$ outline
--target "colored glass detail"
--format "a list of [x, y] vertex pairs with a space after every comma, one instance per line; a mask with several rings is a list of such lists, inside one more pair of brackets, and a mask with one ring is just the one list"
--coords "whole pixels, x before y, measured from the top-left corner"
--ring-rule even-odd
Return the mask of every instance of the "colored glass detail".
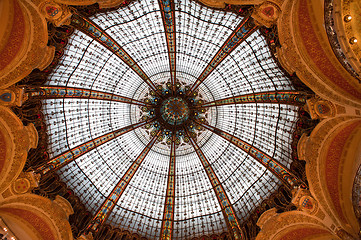
[[62, 154], [57, 156], [49, 161], [44, 165], [34, 170], [35, 172], [43, 174], [43, 175], [47, 173], [58, 169], [68, 164], [73, 161], [77, 158], [107, 142], [130, 131], [147, 124], [154, 120], [145, 120], [147, 121], [140, 122], [117, 130], [94, 139], [80, 145], [74, 148], [69, 150]]
[[152, 90], [157, 93], [157, 90], [154, 84], [144, 72], [140, 67], [130, 56], [122, 47], [103, 30], [90, 20], [82, 17], [74, 12], [71, 19], [71, 25], [78, 28], [86, 34], [93, 38], [115, 54], [123, 61], [141, 77], [143, 81], [147, 83]]
[[156, 141], [162, 130], [159, 130], [152, 138], [151, 140], [143, 150], [137, 158], [128, 169], [121, 179], [114, 188], [108, 197], [104, 202], [95, 215], [90, 223], [87, 228], [88, 232], [90, 230], [97, 231], [99, 226], [107, 219], [118, 201], [124, 191], [141, 164], [145, 158]]
[[161, 10], [166, 37], [168, 49], [169, 63], [170, 65], [171, 83], [173, 87], [172, 91], [175, 91], [175, 88], [174, 88], [176, 80], [176, 45], [175, 26], [175, 22], [174, 1], [172, 0], [159, 0], [159, 5]]
[[232, 206], [230, 203], [229, 199], [213, 169], [205, 156], [193, 138], [189, 136], [188, 130], [186, 131], [190, 139], [190, 141], [198, 156], [211, 183], [214, 191], [217, 197], [219, 203], [221, 207], [225, 220], [234, 239], [238, 240], [241, 239], [245, 239], [242, 233], [241, 228]]
[[12, 98], [12, 94], [10, 93], [4, 93], [0, 95], [0, 99], [5, 102], [11, 102]]
[[235, 145], [247, 153], [263, 165], [275, 175], [283, 182], [292, 189], [294, 187], [298, 186], [306, 188], [306, 185], [299, 179], [289, 170], [280, 163], [265, 153], [238, 138], [219, 129], [208, 125], [204, 123], [196, 122], [196, 123], [222, 137]]
[[160, 109], [161, 115], [163, 119], [163, 120], [172, 125], [179, 125], [185, 122], [189, 117], [189, 109], [186, 102], [181, 98], [177, 97], [172, 97], [164, 101]]
[[165, 204], [162, 224], [161, 231], [161, 235], [160, 239], [165, 240], [171, 240], [172, 238], [172, 234], [174, 222], [174, 218], [175, 196], [175, 160], [176, 156], [175, 154], [176, 146], [175, 141], [175, 137], [173, 134], [173, 136], [170, 153], [170, 160], [169, 165], [168, 178], [166, 194]]
[[287, 104], [302, 105], [306, 103], [307, 97], [305, 93], [289, 91], [287, 92], [277, 92], [269, 92], [250, 94], [242, 95], [234, 97], [231, 97], [210, 102], [201, 105], [201, 107], [208, 107], [226, 105], [233, 104], [256, 103], [270, 103]]
[[207, 77], [232, 51], [250, 35], [258, 28], [251, 17], [246, 17], [248, 18], [244, 18], [237, 28], [233, 32], [223, 45], [216, 54], [195, 82], [190, 89], [187, 95], [191, 95], [194, 91]]
[[44, 87], [30, 89], [31, 92], [28, 94], [32, 97], [55, 98], [82, 98], [91, 99], [106, 100], [126, 103], [138, 105], [147, 107], [151, 105], [140, 101], [122, 96], [117, 95], [99, 91], [85, 89], [79, 88], [66, 87], [54, 86], [48, 86]]

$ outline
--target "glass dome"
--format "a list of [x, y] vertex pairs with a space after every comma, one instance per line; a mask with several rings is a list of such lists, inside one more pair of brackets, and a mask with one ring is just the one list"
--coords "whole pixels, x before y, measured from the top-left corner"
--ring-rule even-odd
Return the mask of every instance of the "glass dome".
[[[75, 159], [57, 170], [60, 178], [72, 188], [92, 213], [96, 214], [143, 152], [148, 151], [119, 197], [106, 222], [117, 228], [129, 230], [149, 239], [159, 238], [165, 215], [165, 206], [170, 177], [174, 175], [174, 212], [173, 239], [185, 239], [227, 232], [227, 224], [215, 185], [211, 181], [207, 168], [213, 171], [229, 202], [239, 222], [243, 222], [257, 206], [280, 186], [283, 182], [251, 154], [220, 135], [222, 131], [243, 141], [288, 168], [292, 162], [291, 151], [292, 136], [298, 116], [299, 106], [285, 102], [250, 101], [245, 103], [202, 105], [203, 104], [225, 99], [236, 102], [236, 97], [268, 92], [295, 91], [291, 81], [279, 68], [272, 57], [266, 40], [259, 30], [255, 29], [220, 61], [214, 65], [210, 64], [217, 53], [222, 53], [225, 43], [247, 17], [235, 13], [208, 8], [196, 2], [187, 0], [174, 0], [174, 15], [167, 15], [167, 8], [162, 9], [157, 0], [141, 0], [115, 10], [97, 14], [90, 19], [122, 48], [135, 63], [129, 63], [121, 59], [117, 53], [83, 31], [76, 30], [70, 38], [60, 62], [50, 76], [46, 86], [75, 92], [73, 96], [43, 99], [43, 109], [48, 126], [50, 158], [54, 158], [85, 143], [143, 121], [150, 121], [81, 154]], [[75, 97], [79, 89], [90, 90], [88, 97]], [[174, 40], [169, 38], [169, 22], [174, 24]], [[174, 174], [169, 171], [172, 155], [174, 162]], [[204, 73], [210, 65], [215, 66], [208, 74]], [[206, 164], [200, 158], [200, 152], [205, 156]], [[117, 101], [115, 97], [127, 99], [126, 101]], [[97, 97], [90, 97], [97, 91]], [[112, 97], [107, 98], [102, 95], [107, 94]], [[170, 39], [175, 45], [172, 49]], [[201, 79], [198, 86], [192, 88]]]

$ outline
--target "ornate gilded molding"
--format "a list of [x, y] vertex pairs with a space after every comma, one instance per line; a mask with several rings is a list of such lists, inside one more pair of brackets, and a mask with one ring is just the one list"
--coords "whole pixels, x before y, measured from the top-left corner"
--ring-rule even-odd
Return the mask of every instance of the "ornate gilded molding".
[[266, 0], [200, 0], [200, 2], [209, 7], [220, 8], [224, 8], [227, 4], [236, 5], [255, 5], [263, 3]]
[[261, 232], [257, 235], [256, 240], [271, 239], [282, 239], [287, 236], [290, 239], [305, 239], [302, 237], [308, 237], [321, 234], [332, 238], [334, 236], [330, 230], [323, 224], [323, 222], [312, 216], [304, 212], [298, 211], [294, 211], [286, 212], [279, 214], [276, 213], [275, 209], [270, 209], [263, 214], [258, 220], [257, 225], [261, 227]]
[[54, 24], [55, 26], [68, 25], [70, 24], [71, 11], [70, 10], [66, 5], [60, 4], [57, 3], [51, 0], [46, 0], [42, 2], [41, 2], [38, 7], [43, 16], [50, 22]]
[[274, 24], [275, 24], [281, 13], [281, 9], [276, 3], [268, 1], [266, 1], [261, 4], [254, 7], [256, 8], [252, 14], [252, 16], [259, 25], [261, 25], [265, 26], [269, 28]]
[[21, 121], [9, 108], [3, 107], [0, 104], [0, 140], [1, 144], [0, 153], [0, 158], [4, 158], [0, 162], [0, 193], [2, 192], [18, 178], [24, 167], [27, 157], [28, 149], [37, 147], [38, 137], [37, 132], [33, 124], [29, 124], [28, 126], [24, 126]]
[[68, 220], [69, 213], [73, 213], [71, 207], [69, 209], [69, 203], [66, 203], [66, 200], [58, 196], [55, 201], [33, 194], [22, 194], [10, 197], [0, 202], [0, 213], [6, 218], [11, 218], [20, 224], [27, 226], [27, 230], [34, 231], [33, 234], [39, 237], [36, 239], [57, 240], [57, 239], [64, 240], [72, 240], [73, 238], [70, 226]]
[[9, 14], [8, 20], [0, 29], [0, 33], [5, 31], [1, 28], [5, 28], [8, 34], [0, 34], [1, 38], [0, 55], [1, 60], [0, 77], [0, 88], [5, 88], [10, 86], [19, 81], [29, 74], [33, 69], [37, 68], [41, 70], [50, 64], [54, 56], [54, 47], [48, 47], [47, 44], [48, 40], [47, 25], [45, 19], [40, 13], [37, 7], [29, 0], [20, 1], [16, 0], [5, 0], [5, 2], [10, 1], [7, 12], [4, 14]]
[[329, 41], [335, 55], [346, 70], [361, 83], [361, 44], [350, 42], [353, 38], [360, 40], [361, 36], [359, 32], [361, 29], [361, 24], [359, 24], [361, 17], [358, 15], [361, 14], [361, 5], [357, 1], [329, 0], [325, 0], [325, 26]]
[[[330, 146], [329, 145], [334, 138], [338, 133], [340, 131], [351, 124], [361, 120], [361, 118], [354, 116], [340, 116], [324, 120], [314, 129], [309, 138], [304, 140], [303, 147], [308, 150], [303, 152], [303, 156], [307, 163], [306, 166], [306, 170], [309, 184], [312, 195], [318, 201], [319, 205], [330, 219], [330, 222], [333, 222], [333, 231], [336, 231], [335, 227], [339, 227], [352, 231], [351, 226], [345, 222], [336, 210], [333, 202], [328, 193], [329, 189], [325, 180], [325, 168], [326, 164], [336, 168], [345, 168], [344, 163], [345, 159], [339, 159], [340, 163], [336, 166], [334, 162], [328, 162], [327, 155]], [[342, 183], [342, 179], [338, 179], [338, 175], [333, 177], [339, 182], [333, 187], [338, 188]], [[342, 142], [338, 144], [342, 149], [344, 142]], [[351, 164], [354, 160], [350, 159], [347, 161]], [[347, 151], [345, 147], [344, 151]]]
[[[312, 7], [309, 0], [286, 0], [282, 6], [282, 13], [278, 20], [279, 37], [281, 48], [277, 48], [277, 56], [282, 65], [291, 73], [295, 72], [300, 79], [320, 96], [326, 100], [356, 107], [361, 109], [361, 98], [357, 96], [358, 93], [361, 97], [361, 88], [349, 82], [353, 79], [339, 63], [336, 57], [334, 57], [332, 50], [329, 46], [328, 39], [325, 39], [323, 31], [319, 27], [317, 19], [315, 19], [316, 14], [314, 11], [315, 6]], [[307, 35], [308, 40], [313, 36], [313, 41], [308, 41], [304, 39]], [[314, 46], [311, 51], [309, 45]], [[343, 84], [339, 84], [342, 78]], [[308, 30], [307, 34], [304, 29]], [[338, 81], [337, 84], [333, 81]], [[355, 94], [350, 93], [355, 91]]]
[[318, 97], [314, 97], [312, 98], [307, 100], [307, 109], [312, 119], [322, 119], [326, 118], [333, 117], [336, 115], [337, 109], [336, 111], [336, 107], [332, 102], [325, 100], [324, 100]]
[[15, 87], [13, 86], [6, 89], [0, 89], [0, 103], [1, 105], [9, 107], [14, 106], [21, 106], [23, 102], [27, 100], [28, 98], [23, 88]]

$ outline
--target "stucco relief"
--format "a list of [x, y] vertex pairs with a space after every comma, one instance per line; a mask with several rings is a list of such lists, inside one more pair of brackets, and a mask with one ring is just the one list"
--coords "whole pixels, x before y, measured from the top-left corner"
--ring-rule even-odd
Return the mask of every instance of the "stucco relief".
[[[333, 189], [338, 190], [342, 180], [338, 179], [338, 169], [342, 167], [344, 160], [339, 159], [340, 163], [335, 164], [333, 160], [327, 158], [327, 152], [331, 141], [333, 132], [343, 128], [345, 126], [361, 120], [361, 119], [354, 116], [341, 116], [337, 117], [331, 118], [322, 121], [314, 130], [305, 142], [305, 148], [308, 150], [305, 152], [306, 170], [311, 193], [319, 203], [320, 206], [336, 226], [348, 229], [348, 231], [352, 231], [346, 223], [346, 219], [341, 220], [340, 211], [335, 209], [334, 200], [330, 199], [329, 191], [332, 191], [332, 196], [339, 195], [341, 192], [333, 193]], [[327, 174], [332, 174], [332, 179], [338, 183], [332, 183], [331, 189], [329, 189], [328, 184], [325, 180], [327, 178]], [[326, 167], [332, 167], [337, 170], [334, 174], [331, 170], [326, 170]], [[342, 148], [345, 147], [339, 142], [338, 146]], [[332, 150], [336, 149], [334, 145]]]
[[68, 25], [69, 23], [70, 25], [70, 18], [72, 14], [71, 15], [70, 9], [66, 6], [62, 4], [57, 4], [56, 2], [47, 0], [42, 2], [41, 2], [38, 7], [39, 7], [40, 11], [43, 15], [48, 21], [53, 23], [56, 26], [60, 26], [64, 24]]
[[[343, 90], [330, 87], [334, 85], [331, 79], [329, 79], [313, 61], [308, 54], [306, 49], [300, 41], [300, 25], [305, 26], [316, 34], [322, 35], [318, 29], [314, 30], [312, 24], [304, 23], [300, 23], [299, 17], [304, 15], [300, 9], [304, 9], [309, 15], [307, 4], [311, 1], [305, 0], [299, 0], [295, 1], [287, 0], [282, 6], [282, 13], [278, 20], [279, 39], [282, 47], [277, 50], [277, 54], [282, 65], [291, 73], [295, 72], [300, 79], [320, 96], [326, 100], [333, 102], [337, 102], [359, 108], [361, 108], [361, 98], [359, 98], [353, 94], [347, 93]], [[342, 71], [342, 67], [338, 62], [337, 58], [335, 57], [335, 61], [331, 60], [327, 57], [323, 60], [332, 61], [332, 64], [328, 67], [334, 67], [333, 64], [340, 65], [340, 68], [333, 68], [333, 71], [328, 71], [327, 74], [335, 73], [340, 74], [338, 71]], [[332, 49], [329, 47], [330, 52], [326, 52], [328, 57], [333, 55]], [[361, 93], [361, 89], [357, 86], [355, 91]], [[324, 38], [322, 44], [323, 45], [328, 44]], [[314, 42], [319, 39], [315, 36]], [[323, 61], [322, 59], [318, 59], [318, 62]], [[313, 18], [312, 22], [316, 22]], [[345, 69], [342, 73], [346, 73]], [[347, 72], [344, 77], [348, 75]], [[316, 50], [315, 54], [318, 54]]]
[[259, 24], [265, 26], [269, 28], [274, 24], [275, 24], [281, 13], [281, 11], [280, 7], [276, 4], [272, 2], [268, 1], [256, 6], [254, 12], [253, 11], [252, 16], [258, 23]]
[[[302, 231], [310, 236], [322, 233], [323, 235], [327, 235], [331, 237], [333, 235], [321, 221], [315, 217], [310, 215], [307, 213], [299, 211], [295, 211], [285, 212], [279, 214], [275, 213], [275, 209], [271, 209], [262, 214], [257, 224], [261, 229], [260, 233], [257, 235], [256, 240], [273, 239], [282, 239], [282, 237], [289, 235], [294, 235], [294, 231]], [[287, 238], [290, 239], [300, 239], [298, 238]], [[337, 239], [336, 235], [335, 238], [329, 238], [332, 239]], [[314, 231], [315, 228], [319, 231]], [[312, 231], [309, 233], [305, 232]]]
[[[7, 21], [0, 26], [1, 45], [0, 48], [0, 88], [4, 89], [19, 81], [30, 73], [33, 69], [38, 68], [41, 70], [50, 64], [54, 56], [54, 52], [55, 48], [47, 46], [48, 39], [47, 26], [45, 19], [40, 13], [35, 5], [29, 0], [19, 1], [5, 0], [1, 3], [7, 8], [2, 12], [3, 16], [1, 17], [7, 16]], [[6, 2], [10, 2], [10, 4], [5, 4]]]
[[324, 100], [318, 97], [315, 97], [307, 100], [307, 104], [308, 112], [309, 112], [312, 119], [322, 119], [330, 117], [334, 117], [336, 114], [336, 109], [335, 105], [331, 102], [326, 100]]
[[35, 229], [35, 234], [39, 236], [39, 239], [49, 240], [51, 239], [58, 240], [69, 240], [73, 239], [70, 225], [67, 220], [70, 213], [73, 213], [69, 203], [66, 203], [66, 200], [58, 196], [55, 201], [33, 194], [23, 194], [19, 195], [15, 195], [0, 202], [0, 213], [7, 215], [16, 219], [24, 224], [28, 225], [28, 230]]
[[29, 124], [28, 126], [24, 126], [19, 118], [8, 108], [0, 105], [0, 138], [1, 144], [0, 153], [0, 194], [10, 185], [15, 181], [22, 171], [26, 161], [27, 157], [28, 149], [37, 147], [38, 137], [37, 132], [33, 124]]

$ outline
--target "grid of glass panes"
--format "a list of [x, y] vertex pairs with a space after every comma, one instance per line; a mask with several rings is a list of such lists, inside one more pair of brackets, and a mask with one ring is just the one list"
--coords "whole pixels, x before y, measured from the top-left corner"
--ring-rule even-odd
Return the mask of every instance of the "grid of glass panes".
[[[47, 84], [83, 88], [103, 91], [137, 99], [147, 90], [147, 86], [133, 70], [110, 51], [83, 33], [76, 31], [70, 39], [63, 57]], [[169, 63], [163, 23], [157, 0], [135, 1], [126, 7], [97, 15], [91, 18], [121, 45], [137, 63], [153, 82], [158, 83], [169, 79]], [[49, 131], [49, 151], [52, 158], [80, 144], [135, 122], [135, 106], [110, 101], [87, 99], [44, 99], [44, 109]], [[177, 77], [182, 81], [191, 85], [202, 72], [230, 34], [243, 19], [234, 14], [207, 8], [195, 2], [175, 0]], [[80, 197], [94, 214], [129, 167], [150, 140], [149, 136], [137, 130], [117, 138], [82, 156], [58, 171], [61, 177]], [[291, 83], [278, 67], [272, 58], [264, 38], [256, 31], [221, 63], [200, 86], [200, 92], [211, 100], [257, 92], [293, 89]], [[251, 144], [288, 166], [290, 162], [292, 133], [297, 117], [298, 107], [274, 104], [244, 104], [223, 106], [210, 109], [212, 118], [210, 124], [238, 137]], [[107, 221], [117, 227], [138, 233], [150, 239], [159, 237], [164, 208], [165, 194], [168, 179], [169, 149], [156, 144], [143, 162]], [[239, 218], [243, 221], [255, 207], [275, 190], [280, 181], [251, 157], [219, 136], [206, 131], [198, 142], [222, 184]], [[218, 202], [208, 178], [198, 158], [191, 147], [176, 157], [176, 199], [174, 233], [175, 240], [220, 233], [226, 230], [226, 225]]]

